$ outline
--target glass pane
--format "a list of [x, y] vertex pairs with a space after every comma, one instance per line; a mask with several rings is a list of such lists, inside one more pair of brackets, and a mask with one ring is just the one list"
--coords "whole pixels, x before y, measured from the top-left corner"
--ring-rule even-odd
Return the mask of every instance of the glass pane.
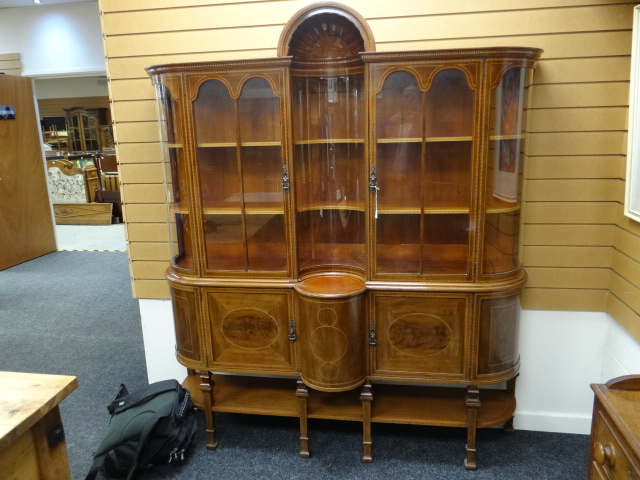
[[377, 220], [376, 230], [377, 240], [377, 273], [412, 273], [416, 274], [420, 272], [421, 257], [420, 250], [421, 246], [420, 235], [420, 214], [400, 213], [402, 214], [380, 214]]
[[225, 86], [220, 81], [212, 80], [203, 83], [193, 107], [197, 144], [196, 157], [200, 186], [200, 196], [204, 215], [203, 220], [204, 235], [208, 270], [244, 270], [246, 266], [246, 256], [243, 231], [244, 227], [242, 216], [242, 189], [236, 145], [234, 103]]
[[464, 274], [468, 272], [471, 197], [472, 189], [472, 150], [474, 107], [474, 92], [469, 88], [467, 76], [458, 69], [447, 69], [436, 75], [426, 96], [426, 125], [425, 166], [422, 181], [424, 217], [423, 232], [422, 273], [451, 274]]
[[499, 85], [491, 93], [490, 134], [485, 228], [483, 266], [484, 273], [498, 273], [508, 271], [517, 267], [519, 263], [518, 257], [520, 194], [522, 178], [522, 160], [524, 144], [524, 117], [523, 106], [526, 77], [526, 68], [515, 68], [506, 71]]
[[474, 119], [473, 115], [474, 99], [474, 91], [469, 88], [467, 76], [459, 69], [448, 69], [438, 73], [433, 80], [427, 95], [426, 133], [427, 139], [437, 139], [441, 137], [449, 139], [457, 137], [465, 137], [469, 140], [473, 133]]
[[203, 224], [207, 258], [207, 268], [210, 270], [245, 270], [245, 245], [243, 231], [242, 215], [238, 212], [225, 214], [215, 213], [207, 214], [203, 215]]
[[241, 148], [241, 162], [245, 212], [248, 270], [253, 271], [287, 271], [287, 260], [286, 231], [284, 217], [284, 193], [282, 187], [283, 165], [281, 142], [280, 101], [274, 94], [269, 83], [264, 78], [252, 78], [244, 84], [238, 103], [239, 125]]
[[468, 272], [469, 214], [454, 214], [442, 213], [440, 214], [428, 214], [424, 216], [423, 230], [424, 234], [421, 254], [423, 259], [421, 273], [428, 274], [464, 274]]
[[189, 181], [182, 146], [168, 141], [170, 137], [169, 132], [173, 135], [181, 130], [178, 113], [179, 105], [173, 98], [168, 88], [159, 84], [157, 91], [161, 107], [159, 112], [161, 129], [160, 135], [164, 153], [164, 165], [165, 181], [169, 211], [169, 224], [171, 252], [174, 264], [181, 268], [190, 269], [194, 268], [193, 251], [193, 229], [191, 223], [189, 198], [187, 194]]
[[420, 252], [421, 240], [420, 219], [422, 196], [421, 175], [423, 154], [423, 116], [423, 93], [419, 90], [416, 78], [407, 72], [395, 72], [387, 77], [383, 88], [376, 98], [377, 137], [376, 158], [376, 173], [379, 189], [376, 196], [377, 238], [377, 272], [382, 273], [420, 273]]
[[215, 80], [205, 81], [201, 86], [196, 100], [193, 105], [194, 119], [197, 141], [199, 146], [205, 146], [209, 144], [236, 144], [236, 123], [233, 100], [229, 95], [227, 88], [222, 82]]
[[306, 77], [293, 79], [295, 188], [298, 211], [297, 222], [299, 264], [301, 269], [334, 266], [363, 269], [365, 265], [364, 248], [364, 200], [367, 178], [365, 170], [364, 147], [364, 116], [363, 75], [329, 77]]
[[238, 101], [239, 131], [242, 144], [249, 142], [263, 142], [280, 144], [281, 135], [280, 112], [280, 100], [274, 94], [268, 81], [262, 78], [251, 78], [244, 84], [241, 95]]
[[417, 81], [413, 75], [407, 72], [394, 72], [386, 78], [383, 89], [376, 97], [377, 135], [378, 139], [407, 139], [412, 138], [416, 141], [421, 141], [423, 136], [423, 94], [418, 87]]
[[246, 215], [246, 228], [248, 256], [248, 270], [253, 271], [287, 271], [287, 255], [284, 214], [261, 214], [253, 213]]
[[299, 212], [297, 216], [299, 266], [300, 270], [318, 266], [364, 267], [365, 263], [364, 248], [364, 211], [329, 209], [315, 209]]

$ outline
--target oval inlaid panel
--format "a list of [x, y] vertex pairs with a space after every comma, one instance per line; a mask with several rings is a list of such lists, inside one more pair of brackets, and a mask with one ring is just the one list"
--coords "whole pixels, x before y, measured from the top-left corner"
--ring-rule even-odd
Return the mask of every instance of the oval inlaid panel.
[[236, 346], [247, 349], [259, 349], [267, 347], [274, 343], [277, 338], [278, 332], [278, 325], [275, 319], [265, 312], [255, 309], [239, 309], [228, 313], [223, 319], [221, 323], [221, 327], [223, 334], [228, 341]]
[[419, 357], [435, 355], [443, 350], [450, 344], [452, 337], [452, 332], [448, 324], [441, 319], [432, 315], [415, 313], [406, 315], [397, 319], [390, 324], [388, 331], [388, 338], [393, 347], [405, 354]]
[[320, 375], [326, 380], [333, 380], [338, 377], [339, 373], [339, 367], [333, 363], [324, 363], [319, 366]]
[[318, 311], [317, 316], [319, 323], [323, 325], [328, 327], [334, 325], [337, 320], [337, 314], [334, 309], [328, 308], [323, 308]]
[[311, 344], [312, 350], [317, 358], [325, 362], [334, 362], [340, 359], [346, 353], [348, 345], [348, 340], [345, 334], [335, 327], [319, 327], [311, 334]]

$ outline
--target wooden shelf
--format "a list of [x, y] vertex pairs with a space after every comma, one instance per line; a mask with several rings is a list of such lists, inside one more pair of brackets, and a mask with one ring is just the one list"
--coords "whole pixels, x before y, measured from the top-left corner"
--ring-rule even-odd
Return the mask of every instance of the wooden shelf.
[[[379, 384], [373, 383], [372, 422], [459, 427], [467, 427], [468, 411], [465, 402], [466, 388]], [[291, 378], [239, 376], [215, 374], [213, 378], [214, 382], [212, 411], [219, 412], [299, 417], [299, 403], [296, 394], [296, 380]], [[308, 418], [354, 421], [363, 421], [360, 388], [343, 392], [323, 392], [309, 389]], [[479, 392], [481, 405], [478, 411], [478, 428], [491, 427], [505, 422], [514, 414], [516, 404], [515, 398], [505, 390], [483, 389]], [[198, 375], [191, 375], [182, 384], [189, 390], [196, 407], [204, 408], [204, 396], [199, 387], [200, 379]]]
[[[425, 207], [424, 214], [467, 214], [471, 211], [469, 207], [459, 206], [455, 206], [451, 206]], [[520, 209], [520, 205], [516, 203], [503, 202], [499, 201], [494, 201], [489, 204], [486, 213], [492, 214], [512, 212], [516, 212]], [[392, 214], [399, 214], [403, 215], [410, 214], [421, 214], [421, 209], [417, 207], [411, 208], [396, 207], [390, 206], [379, 206], [377, 212], [379, 215]]]
[[[425, 139], [427, 143], [434, 142], [467, 142], [473, 140], [473, 136], [454, 136], [450, 137], [429, 137]], [[410, 138], [378, 138], [376, 142], [380, 144], [395, 143], [418, 143], [422, 142], [422, 138], [416, 137]]]
[[297, 212], [313, 211], [326, 210], [344, 210], [361, 211], [365, 211], [364, 202], [346, 202], [343, 204], [316, 204], [312, 205], [302, 204], [298, 205]]
[[296, 140], [294, 145], [320, 145], [327, 144], [325, 145], [334, 144], [364, 144], [364, 138], [333, 138], [331, 139], [318, 139], [300, 140]]
[[[284, 215], [284, 209], [282, 206], [278, 207], [260, 206], [258, 207], [249, 207], [245, 208], [245, 214], [250, 215]], [[205, 207], [203, 210], [203, 215], [240, 215], [242, 212], [239, 207]]]
[[[280, 147], [283, 143], [280, 141], [255, 141], [253, 142], [242, 142], [238, 145], [241, 147], [258, 147], [271, 146]], [[212, 143], [206, 142], [196, 144], [198, 148], [235, 148], [238, 144], [234, 142], [224, 143], [220, 143], [216, 142]]]
[[[373, 384], [372, 422], [381, 423], [397, 423], [442, 426], [466, 427], [468, 420], [468, 411], [465, 402], [466, 388], [412, 386], [402, 385]], [[478, 411], [478, 421], [477, 426], [481, 428], [493, 426], [503, 423], [513, 415], [516, 405], [515, 398], [505, 390], [483, 389], [479, 391], [481, 405]]]

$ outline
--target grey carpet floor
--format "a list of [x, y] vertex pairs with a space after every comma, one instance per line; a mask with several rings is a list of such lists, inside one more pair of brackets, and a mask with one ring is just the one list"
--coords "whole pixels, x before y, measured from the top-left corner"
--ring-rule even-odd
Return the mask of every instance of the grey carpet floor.
[[[0, 272], [0, 370], [72, 375], [78, 376], [79, 388], [60, 404], [65, 427], [70, 467], [73, 480], [83, 479], [91, 464], [93, 452], [106, 428], [109, 418], [106, 406], [116, 394], [121, 382], [131, 390], [146, 385], [147, 381], [138, 304], [131, 296], [127, 255], [120, 252], [65, 252], [52, 253]], [[463, 479], [486, 480], [494, 479], [571, 480], [585, 478], [588, 436], [522, 431], [509, 435], [497, 428], [478, 431], [478, 471], [466, 471], [463, 466], [465, 435], [464, 430], [417, 426], [373, 425], [374, 463], [361, 463], [361, 426], [357, 423], [314, 420], [310, 422], [311, 458], [305, 459], [298, 457], [298, 421], [292, 418], [223, 414], [217, 415], [220, 445], [216, 451], [206, 451], [203, 416], [200, 411], [198, 435], [185, 464], [162, 466], [136, 476], [140, 479], [413, 479]]]

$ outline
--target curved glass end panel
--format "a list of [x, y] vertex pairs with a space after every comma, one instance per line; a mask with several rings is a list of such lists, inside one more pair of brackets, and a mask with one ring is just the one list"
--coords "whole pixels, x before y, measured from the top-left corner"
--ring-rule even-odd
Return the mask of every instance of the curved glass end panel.
[[520, 262], [518, 257], [521, 197], [525, 130], [524, 105], [526, 85], [529, 83], [527, 77], [530, 70], [526, 68], [511, 68], [506, 71], [497, 87], [491, 91], [490, 129], [488, 162], [483, 260], [483, 274], [496, 274], [511, 271], [517, 268]]
[[364, 151], [364, 79], [362, 74], [330, 76], [299, 76], [293, 78], [293, 125], [297, 239], [299, 272], [312, 271], [350, 270], [363, 271], [365, 267], [365, 209], [366, 179]]
[[180, 106], [167, 86], [158, 83], [156, 87], [156, 93], [159, 100], [160, 137], [163, 154], [163, 163], [167, 196], [171, 253], [173, 265], [180, 268], [193, 269], [194, 265], [193, 248], [192, 244], [193, 236], [190, 213], [187, 171], [184, 158]]

